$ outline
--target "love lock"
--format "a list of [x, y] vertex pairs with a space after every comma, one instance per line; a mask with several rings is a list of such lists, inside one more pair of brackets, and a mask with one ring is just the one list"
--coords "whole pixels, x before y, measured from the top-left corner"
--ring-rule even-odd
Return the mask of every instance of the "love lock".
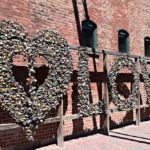
[[[128, 55], [124, 54], [123, 56], [119, 56], [119, 57], [115, 59], [110, 69], [109, 74], [109, 79], [111, 90], [110, 94], [112, 98], [113, 102], [118, 108], [120, 110], [124, 110], [133, 108], [137, 104], [138, 98], [139, 88], [140, 76], [136, 67], [136, 64], [130, 59]], [[119, 69], [123, 68], [126, 67], [131, 70], [131, 71], [134, 76], [133, 90], [128, 98], [124, 98], [124, 100], [121, 100], [121, 97], [117, 89], [116, 77], [118, 73]]]
[[[28, 35], [23, 28], [23, 27], [16, 23], [4, 20], [0, 22], [0, 75], [0, 106], [2, 106], [4, 110], [8, 111], [18, 124], [23, 127], [29, 140], [33, 139], [33, 134], [38, 127], [38, 125], [44, 121], [46, 116], [52, 108], [56, 108], [63, 98], [64, 93], [66, 92], [67, 86], [70, 80], [70, 76], [72, 72], [72, 67], [71, 58], [70, 54], [68, 50], [68, 45], [65, 39], [58, 33], [54, 31], [44, 29], [40, 31], [30, 40], [28, 37]], [[29, 70], [29, 80], [31, 80], [29, 85], [29, 94], [26, 93], [24, 89], [15, 79], [12, 72], [12, 60], [15, 55], [22, 55], [28, 59], [27, 66]], [[39, 57], [41, 56], [46, 59], [49, 68], [48, 75], [43, 84], [37, 89], [36, 86], [36, 82], [34, 66], [35, 58]], [[63, 74], [63, 76], [60, 75]]]

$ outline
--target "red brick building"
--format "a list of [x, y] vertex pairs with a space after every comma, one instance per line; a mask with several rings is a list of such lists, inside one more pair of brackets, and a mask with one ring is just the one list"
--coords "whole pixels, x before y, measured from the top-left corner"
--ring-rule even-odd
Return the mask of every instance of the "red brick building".
[[[59, 33], [63, 35], [70, 45], [76, 46], [82, 44], [83, 40], [81, 34], [83, 27], [82, 21], [88, 19], [95, 23], [95, 47], [100, 50], [107, 50], [117, 52], [119, 48], [118, 41], [118, 34], [120, 30], [128, 32], [128, 50], [130, 54], [140, 55], [145, 56], [145, 44], [144, 39], [150, 37], [150, 0], [84, 0], [54, 0], [56, 1], [48, 0], [0, 0], [0, 20], [8, 20], [18, 22], [28, 32], [31, 37], [40, 29], [45, 28], [57, 30]], [[21, 149], [29, 147], [38, 146], [51, 143], [51, 142], [56, 140], [58, 123], [47, 123], [41, 124], [35, 136], [35, 142], [30, 142], [26, 139], [24, 131], [19, 127], [12, 124], [14, 121], [8, 113], [1, 109], [0, 114], [0, 124], [0, 149]], [[76, 82], [78, 66], [78, 56], [77, 51], [72, 49], [71, 51], [74, 73], [68, 88], [67, 95], [64, 101], [64, 115], [66, 118], [64, 121], [64, 136], [67, 137], [78, 136], [84, 133], [88, 133], [102, 129], [104, 121], [104, 115], [99, 115], [92, 117], [88, 117], [77, 119], [69, 119], [68, 115], [77, 114], [77, 101]], [[91, 93], [94, 103], [99, 99], [104, 99], [104, 86], [103, 59], [101, 55], [93, 59], [93, 55], [89, 57], [89, 69], [91, 77]], [[126, 111], [118, 112], [111, 113], [111, 127], [131, 123], [135, 120], [135, 110], [127, 112]], [[141, 97], [141, 103], [143, 106], [146, 102], [146, 93], [142, 82], [140, 85]], [[149, 109], [145, 108], [141, 108], [141, 119], [149, 119]], [[57, 111], [53, 110], [51, 113], [51, 117], [57, 116]], [[113, 56], [110, 56], [109, 63], [111, 64], [113, 60]], [[130, 83], [126, 84], [130, 91]], [[96, 85], [100, 83], [100, 88]], [[126, 68], [127, 73], [131, 73], [127, 70]], [[125, 78], [129, 78], [126, 75]], [[5, 127], [4, 124], [8, 124]]]

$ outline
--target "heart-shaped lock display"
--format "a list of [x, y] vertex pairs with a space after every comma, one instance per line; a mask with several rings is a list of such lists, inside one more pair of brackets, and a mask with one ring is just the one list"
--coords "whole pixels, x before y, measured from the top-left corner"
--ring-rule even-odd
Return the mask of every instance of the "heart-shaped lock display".
[[[71, 57], [69, 53], [67, 41], [66, 43], [65, 39], [61, 35], [54, 31], [44, 29], [40, 31], [30, 40], [27, 34], [23, 28], [19, 24], [5, 20], [0, 22], [0, 106], [11, 114], [11, 116], [15, 119], [17, 123], [23, 127], [29, 140], [33, 139], [33, 134], [38, 127], [38, 125], [44, 121], [47, 115], [51, 109], [56, 107], [60, 102], [63, 98], [63, 96], [66, 92], [67, 86], [69, 82], [72, 69]], [[12, 60], [14, 56], [19, 54], [27, 58], [29, 63], [27, 65], [29, 72], [30, 81], [31, 83], [29, 87], [28, 93], [25, 92], [24, 87], [19, 84], [15, 79], [13, 75], [12, 68]], [[35, 70], [34, 66], [35, 60], [38, 56], [43, 56], [47, 61], [49, 69], [47, 77], [42, 85], [37, 89], [36, 85]]]

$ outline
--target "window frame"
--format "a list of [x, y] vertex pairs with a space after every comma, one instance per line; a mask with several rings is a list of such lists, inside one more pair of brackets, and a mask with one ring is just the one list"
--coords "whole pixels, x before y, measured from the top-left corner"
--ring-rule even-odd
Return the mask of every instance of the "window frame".
[[[150, 57], [150, 37], [148, 36], [144, 38], [144, 47], [145, 57]], [[148, 45], [148, 49], [147, 46], [147, 45]], [[149, 44], [145, 44], [147, 43]]]
[[[129, 53], [129, 34], [126, 30], [122, 29], [118, 31], [118, 48], [119, 52], [124, 53]], [[121, 44], [120, 46], [121, 42], [125, 42], [123, 43], [124, 45], [122, 47], [124, 48], [122, 49], [121, 50]], [[122, 37], [122, 40], [125, 40], [123, 41], [121, 41], [121, 40]]]
[[[82, 33], [81, 31], [82, 35], [82, 38], [81, 45], [84, 46], [92, 48], [96, 48], [97, 46], [97, 25], [92, 21], [88, 19], [86, 19], [82, 21]], [[86, 32], [85, 33], [86, 29], [88, 33], [89, 30], [89, 34], [91, 31], [92, 35], [88, 40], [87, 36], [85, 36]], [[90, 39], [91, 37], [91, 40], [89, 44], [88, 41]]]

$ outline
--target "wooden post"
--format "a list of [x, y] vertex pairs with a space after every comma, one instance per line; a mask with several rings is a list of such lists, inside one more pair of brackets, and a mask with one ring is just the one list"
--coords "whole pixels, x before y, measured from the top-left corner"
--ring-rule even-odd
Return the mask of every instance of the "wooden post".
[[[138, 106], [137, 104], [138, 108], [136, 110], [136, 125], [139, 126], [140, 124], [141, 118], [141, 114], [140, 111], [141, 113], [140, 108], [140, 101], [139, 103], [140, 99], [139, 97], [138, 100]], [[140, 94], [139, 93], [139, 95], [140, 95]]]
[[109, 77], [108, 72], [107, 59], [107, 55], [104, 51], [103, 55], [104, 61], [103, 63], [104, 71], [105, 78], [104, 76], [105, 80], [104, 81], [104, 94], [105, 108], [106, 115], [105, 117], [104, 126], [103, 124], [104, 132], [105, 134], [109, 135], [110, 129], [110, 118], [109, 103], [108, 88], [108, 82], [109, 78], [108, 80]]
[[58, 111], [58, 115], [60, 118], [60, 120], [57, 132], [57, 145], [61, 147], [65, 146], [64, 145], [64, 131], [63, 126], [64, 128], [63, 121], [64, 121], [63, 118], [63, 101], [62, 99], [61, 104], [59, 107]]
[[[139, 126], [140, 125], [141, 117], [140, 104], [140, 91], [138, 94], [138, 99], [136, 111], [136, 125]], [[140, 74], [141, 74], [140, 63], [139, 64], [139, 59], [136, 59], [137, 68]]]

